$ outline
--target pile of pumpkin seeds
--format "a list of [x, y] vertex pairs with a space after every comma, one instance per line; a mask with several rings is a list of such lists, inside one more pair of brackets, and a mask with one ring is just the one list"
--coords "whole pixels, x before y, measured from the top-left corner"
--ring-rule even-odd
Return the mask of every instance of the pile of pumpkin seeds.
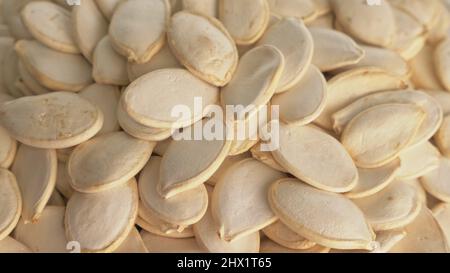
[[[316, 253], [339, 252], [450, 252], [450, 0], [139, 0], [0, 0], [0, 252], [181, 252]], [[248, 127], [250, 117], [269, 105], [279, 108], [278, 145], [272, 151], [262, 149], [271, 138], [252, 135], [239, 140], [225, 132], [216, 139], [189, 140], [172, 138], [173, 129], [207, 126], [211, 108], [231, 106], [256, 106], [244, 119]], [[182, 118], [173, 117], [173, 108], [181, 104], [195, 114]], [[202, 108], [196, 112], [195, 99], [202, 99]], [[270, 127], [261, 122], [260, 129]]]

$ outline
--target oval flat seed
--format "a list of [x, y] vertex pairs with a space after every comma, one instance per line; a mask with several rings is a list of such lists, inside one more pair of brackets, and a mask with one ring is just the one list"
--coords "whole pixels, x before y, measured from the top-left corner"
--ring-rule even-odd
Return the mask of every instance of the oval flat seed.
[[9, 171], [5, 169], [0, 169], [0, 207], [3, 209], [0, 213], [0, 241], [7, 237], [15, 227], [19, 219], [22, 209], [22, 199], [19, 187], [14, 174]]
[[[99, 9], [97, 3], [99, 6], [101, 1], [82, 0], [80, 4], [72, 8], [72, 19], [74, 38], [82, 54], [92, 63], [92, 60], [94, 51], [98, 43], [104, 36], [108, 34], [108, 23]], [[105, 2], [115, 2], [112, 0], [106, 0]]]
[[132, 229], [125, 240], [114, 252], [115, 253], [148, 253], [148, 251], [143, 241], [139, 232], [136, 228], [132, 228]]
[[28, 224], [22, 220], [17, 225], [14, 235], [15, 239], [25, 244], [35, 253], [68, 253], [66, 246], [68, 242], [65, 235], [64, 221], [65, 207], [47, 206], [43, 211], [41, 216], [38, 222], [30, 224]]
[[149, 250], [149, 253], [203, 253], [207, 251], [200, 246], [199, 246], [194, 238], [169, 238], [156, 235], [145, 231], [141, 231], [141, 236], [147, 249]]
[[167, 0], [132, 0], [124, 2], [118, 6], [113, 15], [109, 28], [109, 36], [113, 45], [116, 50], [130, 61], [140, 63], [144, 63], [150, 60], [150, 58], [158, 52], [165, 43], [165, 31], [170, 15], [170, 6]]
[[340, 32], [324, 28], [316, 28], [309, 28], [314, 42], [314, 51], [312, 63], [322, 71], [325, 72], [340, 68], [346, 66], [356, 64], [362, 60], [365, 55], [365, 51], [350, 37]]
[[390, 251], [390, 253], [446, 253], [449, 251], [443, 231], [429, 209], [424, 206], [414, 221], [405, 228], [406, 237], [396, 244]]
[[98, 7], [106, 18], [110, 20], [112, 17], [116, 9], [121, 2], [123, 2], [123, 0], [96, 0], [95, 2], [98, 6]]
[[380, 92], [366, 96], [357, 100], [345, 108], [332, 115], [333, 125], [334, 129], [339, 135], [353, 118], [364, 110], [375, 106], [393, 103], [410, 104], [414, 104], [422, 108], [426, 114], [426, 117], [413, 140], [412, 147], [425, 143], [435, 134], [442, 122], [443, 116], [441, 108], [438, 101], [434, 99], [425, 93], [420, 91], [410, 90], [400, 90], [396, 91], [390, 91]]
[[227, 241], [223, 240], [217, 232], [219, 228], [214, 219], [211, 210], [210, 206], [207, 211], [203, 217], [200, 221], [193, 225], [194, 235], [195, 233], [195, 238], [200, 246], [212, 253], [258, 253], [260, 245], [260, 235], [258, 231], [249, 234], [232, 241]]
[[75, 94], [64, 92], [56, 92], [48, 94], [30, 97], [26, 97], [6, 103], [0, 106], [0, 120], [3, 126], [9, 133], [13, 137], [19, 141], [28, 145], [43, 148], [58, 148], [56, 149], [71, 147], [83, 142], [95, 135], [101, 129], [103, 122], [103, 116], [100, 110], [86, 100]]
[[437, 1], [433, 0], [425, 2], [420, 0], [413, 0], [409, 1], [403, 0], [391, 0], [390, 3], [394, 6], [406, 12], [415, 18], [419, 22], [428, 30], [431, 29], [434, 19], [438, 11], [439, 6], [437, 5]]
[[127, 70], [128, 76], [130, 81], [133, 81], [142, 76], [150, 72], [161, 69], [172, 68], [181, 68], [180, 64], [176, 58], [172, 53], [167, 43], [160, 51], [151, 58], [149, 62], [143, 64], [139, 64], [131, 62], [128, 62], [127, 66]]
[[261, 240], [260, 251], [260, 253], [328, 253], [330, 250], [330, 248], [325, 247], [318, 245], [315, 246], [311, 248], [303, 250], [296, 250], [287, 248], [278, 244], [267, 238], [265, 238]]
[[115, 132], [94, 138], [80, 145], [72, 152], [68, 162], [68, 171], [71, 178], [71, 186], [78, 191], [87, 193], [98, 192], [115, 187], [128, 181], [133, 177], [144, 167], [151, 155], [155, 143], [140, 140], [130, 136], [123, 132]]
[[436, 147], [434, 147], [429, 141], [409, 149], [403, 152], [399, 156], [401, 162], [401, 166], [397, 174], [396, 173], [397, 178], [404, 180], [416, 179], [438, 168], [441, 155], [440, 154]]
[[382, 1], [374, 8], [366, 3], [366, 1], [354, 0], [347, 1], [333, 0], [331, 2], [337, 19], [347, 32], [356, 38], [366, 43], [386, 47], [391, 46], [395, 35], [396, 27], [394, 15], [390, 4], [386, 1]]
[[17, 179], [21, 194], [23, 203], [22, 210], [22, 218], [26, 223], [38, 221], [44, 208], [54, 189], [56, 180], [57, 165], [56, 150], [44, 150], [31, 147], [24, 145], [20, 145], [17, 151], [16, 157], [11, 169]]
[[[341, 249], [366, 249], [371, 250], [376, 248], [375, 235], [360, 209], [349, 200], [341, 195], [319, 190], [302, 183], [295, 179], [287, 179], [279, 180], [272, 185], [269, 191], [269, 202], [271, 207], [283, 223], [300, 235], [308, 239], [324, 246]], [[312, 211], [316, 213], [309, 213]]]
[[262, 150], [262, 148], [261, 143], [258, 143], [250, 149], [250, 150], [252, 157], [263, 163], [268, 166], [276, 170], [282, 172], [287, 173], [289, 172], [277, 162], [274, 158], [271, 152]]
[[372, 67], [368, 68], [361, 68], [353, 69], [337, 75], [328, 81], [328, 98], [325, 108], [322, 113], [314, 122], [325, 129], [332, 130], [332, 124], [331, 115], [352, 103], [358, 99], [375, 92], [387, 90], [392, 90], [403, 89], [407, 87], [407, 81], [400, 77], [393, 75], [381, 69]]
[[[193, 112], [196, 97], [201, 97], [205, 108], [210, 105], [218, 102], [219, 93], [217, 88], [202, 81], [184, 69], [165, 69], [155, 71], [148, 74], [131, 83], [127, 88], [122, 96], [121, 104], [126, 113], [137, 122], [150, 127], [163, 128], [177, 128], [186, 127], [203, 118], [204, 110]], [[172, 115], [172, 109], [178, 105], [187, 106], [192, 114], [188, 117], [180, 117]]]
[[356, 187], [349, 192], [344, 195], [351, 199], [355, 199], [367, 197], [373, 195], [382, 190], [390, 184], [396, 177], [401, 168], [401, 163], [400, 159], [396, 159], [389, 163], [378, 168], [366, 169], [358, 169], [359, 178]]
[[254, 107], [256, 111], [259, 107], [267, 104], [275, 92], [283, 73], [285, 64], [284, 57], [278, 49], [272, 46], [265, 45], [254, 48], [243, 55], [240, 60], [237, 70], [229, 84], [221, 89], [221, 103], [224, 108], [230, 105], [235, 106], [242, 106], [246, 109], [249, 107]]
[[[206, 139], [198, 140], [193, 139], [197, 124], [194, 124], [193, 126], [184, 130], [192, 130], [192, 138], [172, 141], [161, 161], [159, 176], [158, 191], [163, 198], [170, 198], [176, 195], [195, 188], [207, 181], [223, 162], [229, 153], [231, 145], [231, 141], [227, 140], [227, 132], [222, 132], [219, 137], [211, 140]], [[203, 130], [207, 130], [208, 123], [213, 123], [216, 130], [227, 130], [226, 125], [216, 120], [212, 119], [205, 122], [201, 120], [198, 125], [202, 126]]]
[[433, 57], [435, 50], [433, 46], [426, 44], [422, 49], [409, 63], [412, 71], [411, 80], [416, 88], [427, 90], [444, 90], [438, 76], [440, 75], [436, 73], [436, 66], [435, 61]]
[[194, 0], [178, 0], [181, 2], [182, 8], [182, 9], [191, 11], [197, 13], [212, 17], [217, 17], [218, 3], [221, 0], [204, 0], [200, 1]]
[[404, 227], [412, 222], [417, 216], [421, 210], [422, 204], [417, 192], [413, 187], [406, 183], [400, 181], [396, 181], [383, 190], [371, 196], [353, 200], [356, 205], [362, 210], [365, 215], [367, 220], [375, 231], [386, 230], [390, 230]]
[[65, 217], [65, 226], [67, 239], [70, 241], [76, 241], [80, 243], [82, 252], [108, 252], [113, 251], [121, 245], [133, 227], [137, 215], [138, 205], [138, 194], [135, 178], [127, 183], [108, 190], [97, 193], [89, 194], [75, 192], [68, 202]]
[[434, 55], [435, 71], [438, 77], [445, 88], [449, 91], [450, 91], [450, 67], [448, 64], [450, 61], [450, 38], [447, 38], [438, 45], [435, 50]]
[[117, 118], [117, 109], [121, 95], [120, 90], [115, 86], [98, 84], [94, 84], [87, 87], [80, 92], [80, 96], [91, 102], [92, 104], [97, 106], [101, 111], [103, 115], [104, 119], [103, 126], [98, 133], [99, 135], [112, 132], [118, 131], [120, 128]]
[[396, 22], [396, 33], [393, 44], [392, 48], [398, 52], [405, 60], [409, 60], [415, 56], [422, 48], [425, 44], [425, 35], [423, 34], [425, 31], [424, 27], [412, 16], [406, 12], [394, 6], [392, 8]]
[[157, 191], [157, 185], [159, 181], [159, 171], [162, 159], [159, 157], [151, 157], [149, 161], [141, 173], [139, 179], [139, 191], [141, 200], [146, 208], [153, 211], [158, 217], [164, 221], [181, 226], [188, 226], [199, 221], [206, 212], [208, 204], [208, 196], [204, 185], [201, 185], [195, 188], [178, 194], [168, 199], [161, 197]]
[[437, 221], [443, 232], [446, 238], [448, 244], [449, 241], [450, 243], [450, 205], [445, 203], [441, 203], [441, 204], [437, 206], [433, 209], [433, 213], [434, 217]]
[[316, 6], [314, 5], [313, 1], [309, 0], [268, 0], [271, 12], [272, 12], [282, 17], [294, 17], [302, 20], [306, 22], [313, 20], [318, 14], [316, 10]]
[[434, 139], [442, 154], [447, 157], [450, 157], [450, 116], [447, 116], [443, 121], [441, 127], [438, 132], [435, 136]]
[[378, 67], [385, 70], [394, 75], [402, 77], [408, 76], [410, 73], [410, 69], [407, 63], [397, 52], [387, 49], [369, 46], [361, 46], [361, 48], [365, 53], [364, 57], [357, 63], [345, 67], [344, 69], [352, 69], [360, 67]]
[[[267, 201], [267, 190], [272, 182], [285, 176], [285, 174], [276, 171], [254, 159], [246, 159], [236, 163], [223, 175], [215, 186], [212, 198], [211, 208], [212, 214], [218, 226], [217, 230], [220, 236], [223, 240], [230, 241], [238, 240], [275, 222], [277, 218], [271, 210]], [[230, 203], [229, 200], [235, 200]]]
[[297, 249], [302, 250], [309, 249], [317, 245], [315, 243], [310, 241], [299, 235], [290, 229], [283, 223], [281, 221], [277, 221], [263, 229], [264, 234], [269, 238], [275, 242], [285, 247], [292, 249]]
[[26, 246], [20, 242], [9, 236], [0, 241], [0, 253], [31, 253], [31, 250]]
[[21, 16], [22, 20], [33, 37], [45, 45], [55, 50], [67, 53], [78, 53], [80, 52], [73, 38], [71, 15], [69, 11], [58, 5], [47, 1], [37, 1], [35, 2], [31, 2], [24, 7], [21, 12]]
[[99, 41], [94, 51], [93, 56], [93, 77], [96, 82], [102, 84], [106, 84], [124, 86], [129, 84], [128, 74], [126, 69], [127, 67], [127, 62], [125, 58], [117, 53], [113, 48], [111, 43], [111, 39], [106, 35], [102, 40]]
[[53, 50], [35, 41], [20, 40], [15, 44], [15, 49], [21, 60], [28, 70], [39, 83], [52, 90], [64, 90], [78, 92], [92, 82], [92, 69], [89, 63], [80, 55], [64, 53]]
[[218, 86], [225, 86], [231, 79], [237, 67], [238, 61], [238, 54], [236, 46], [230, 35], [223, 25], [217, 20], [210, 17], [206, 17], [188, 12], [183, 11], [176, 14], [172, 17], [168, 32], [168, 40], [172, 51], [179, 61], [196, 76], [209, 83]]
[[276, 92], [278, 93], [286, 91], [299, 82], [307, 71], [308, 67], [311, 63], [313, 55], [313, 40], [310, 33], [303, 23], [293, 18], [287, 18], [280, 21], [271, 26], [265, 33], [263, 37], [259, 40], [258, 45], [272, 45], [279, 49], [285, 57], [285, 68]]
[[50, 90], [45, 87], [38, 82], [31, 74], [27, 69], [23, 63], [19, 60], [18, 66], [19, 72], [20, 77], [26, 87], [35, 95], [40, 95], [45, 94], [50, 92]]
[[238, 45], [247, 45], [252, 44], [258, 40], [264, 33], [268, 25], [270, 17], [270, 11], [269, 6], [266, 0], [219, 0], [219, 17], [222, 22]]
[[16, 154], [17, 146], [17, 142], [15, 139], [11, 138], [7, 131], [2, 127], [0, 127], [0, 167], [3, 168], [9, 168], [12, 164], [14, 160]]
[[233, 164], [237, 162], [250, 157], [251, 156], [247, 153], [242, 153], [242, 154], [231, 156], [226, 157], [225, 159], [220, 166], [216, 171], [208, 180], [206, 183], [209, 185], [214, 186], [217, 184], [220, 179], [228, 170]]
[[313, 127], [303, 126], [305, 127], [288, 126], [280, 124], [279, 139], [279, 148], [271, 153], [277, 162], [292, 174], [309, 184], [321, 189], [334, 192], [345, 192], [349, 191], [356, 186], [358, 179], [358, 175], [357, 170], [350, 156], [344, 148], [336, 139], [320, 130]]
[[284, 92], [273, 97], [271, 101], [271, 105], [279, 105], [280, 116], [281, 120], [288, 124], [297, 125], [299, 126], [308, 124], [317, 118], [321, 113], [325, 107], [327, 99], [327, 84], [324, 76], [315, 66], [311, 65], [302, 79], [294, 86], [285, 92]]
[[376, 168], [388, 163], [395, 159], [401, 152], [405, 148], [413, 141], [426, 115], [422, 108], [415, 105], [407, 104], [384, 104], [367, 109], [356, 116], [347, 126], [343, 132], [341, 137], [341, 141], [353, 158], [357, 166], [363, 168]]
[[439, 163], [439, 167], [425, 175], [421, 179], [421, 181], [423, 186], [429, 194], [442, 201], [446, 202], [450, 202], [450, 182], [449, 178], [450, 172], [450, 159], [445, 158], [441, 158]]

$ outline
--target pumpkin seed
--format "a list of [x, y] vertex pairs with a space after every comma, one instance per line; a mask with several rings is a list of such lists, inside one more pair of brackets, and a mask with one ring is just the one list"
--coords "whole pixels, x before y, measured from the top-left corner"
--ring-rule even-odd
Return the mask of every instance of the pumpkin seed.
[[22, 199], [19, 187], [14, 174], [9, 171], [5, 169], [0, 169], [0, 204], [3, 209], [0, 215], [0, 242], [9, 235], [16, 225], [19, 220], [20, 215], [22, 210]]

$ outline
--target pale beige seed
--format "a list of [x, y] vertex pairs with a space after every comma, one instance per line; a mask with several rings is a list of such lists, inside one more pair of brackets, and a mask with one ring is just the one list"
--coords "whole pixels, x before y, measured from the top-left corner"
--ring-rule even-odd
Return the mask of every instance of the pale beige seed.
[[202, 218], [206, 211], [208, 206], [208, 198], [206, 189], [204, 185], [201, 185], [195, 188], [178, 194], [168, 199], [165, 199], [158, 194], [157, 185], [159, 181], [159, 171], [161, 163], [161, 157], [152, 156], [139, 177], [139, 191], [142, 202], [147, 209], [151, 210], [161, 219], [166, 222], [186, 227], [197, 222]]
[[450, 93], [445, 91], [435, 91], [427, 90], [426, 93], [431, 96], [434, 97], [441, 107], [443, 111], [444, 116], [448, 116], [450, 113]]
[[106, 36], [99, 41], [93, 53], [93, 69], [92, 71], [94, 80], [100, 84], [108, 84], [113, 85], [124, 86], [129, 84], [128, 74], [126, 69], [127, 67], [127, 62], [126, 58], [118, 54], [114, 49], [112, 45], [111, 40], [108, 36]]
[[5, 169], [0, 169], [0, 206], [2, 209], [0, 213], [0, 242], [9, 235], [18, 223], [22, 209], [22, 199], [19, 187], [14, 174], [9, 171]]
[[372, 168], [379, 167], [392, 161], [401, 153], [401, 151], [411, 144], [426, 115], [422, 108], [411, 104], [385, 104], [369, 108], [362, 112], [352, 119], [343, 132], [341, 137], [341, 141], [353, 158], [357, 166], [363, 168]]
[[58, 164], [57, 168], [56, 189], [67, 199], [69, 199], [72, 195], [74, 191], [70, 183], [71, 178], [69, 176], [66, 163], [62, 162], [59, 161]]
[[406, 183], [400, 181], [396, 181], [381, 191], [371, 196], [353, 200], [356, 205], [363, 211], [367, 220], [375, 231], [386, 230], [390, 230], [404, 227], [412, 222], [417, 216], [421, 210], [422, 204], [417, 192], [413, 187]]
[[211, 17], [217, 17], [218, 12], [219, 2], [221, 0], [199, 0], [201, 1], [195, 0], [177, 0], [181, 2], [182, 9], [191, 11], [192, 12], [198, 13]]
[[238, 54], [236, 46], [230, 35], [221, 22], [213, 18], [200, 15], [185, 11], [181, 11], [173, 16], [168, 31], [168, 41], [172, 51], [179, 61], [196, 76], [211, 84], [218, 86], [225, 86], [231, 79], [237, 67], [238, 61]]
[[376, 233], [376, 240], [379, 245], [376, 249], [370, 251], [364, 250], [338, 250], [334, 249], [329, 252], [332, 253], [387, 253], [398, 243], [406, 237], [406, 233], [405, 231], [400, 229], [395, 229], [397, 230], [380, 231]]
[[379, 92], [369, 95], [357, 100], [345, 108], [336, 113], [332, 116], [333, 122], [333, 127], [336, 133], [340, 134], [352, 119], [361, 112], [369, 108], [380, 105], [393, 103], [408, 104], [413, 104], [421, 107], [426, 114], [426, 116], [415, 137], [411, 145], [411, 148], [426, 142], [436, 133], [442, 121], [443, 117], [442, 110], [438, 101], [428, 95], [425, 92], [412, 90], [399, 90], [395, 91], [391, 91]]
[[[229, 153], [231, 146], [231, 142], [228, 137], [226, 125], [223, 122], [213, 118], [208, 120], [201, 121], [188, 128], [184, 128], [183, 134], [191, 131], [186, 139], [172, 141], [162, 159], [159, 174], [158, 192], [165, 198], [170, 198], [176, 195], [195, 188], [207, 181], [223, 162]], [[212, 123], [216, 130], [223, 130], [219, 134], [215, 134], [216, 138], [212, 139], [207, 139], [195, 140], [194, 135], [195, 128], [202, 128], [205, 132], [209, 127]]]
[[292, 249], [297, 249], [302, 250], [309, 249], [317, 245], [315, 242], [310, 241], [299, 235], [286, 226], [282, 221], [278, 221], [263, 229], [263, 233], [269, 238], [275, 242], [285, 247]]
[[310, 123], [318, 117], [325, 107], [327, 100], [327, 85], [326, 80], [322, 73], [314, 65], [310, 65], [305, 75], [296, 85], [284, 92], [273, 97], [271, 101], [271, 106], [279, 106], [279, 114], [282, 121], [288, 124], [301, 126]]
[[232, 165], [228, 171], [223, 175], [215, 186], [212, 198], [211, 208], [212, 214], [218, 226], [217, 231], [222, 239], [228, 241], [234, 241], [242, 238], [275, 222], [277, 218], [271, 210], [267, 200], [267, 191], [271, 183], [280, 178], [285, 177], [283, 173], [276, 171], [254, 159], [250, 158], [238, 162]]
[[50, 90], [39, 83], [31, 74], [22, 62], [19, 59], [18, 68], [20, 77], [26, 87], [30, 90], [33, 95], [40, 95], [45, 94], [50, 92]]
[[13, 137], [19, 141], [28, 145], [43, 148], [58, 148], [56, 149], [71, 147], [83, 142], [95, 135], [101, 129], [103, 122], [103, 116], [100, 110], [86, 100], [75, 94], [64, 92], [55, 92], [44, 95], [27, 97], [8, 102], [0, 106], [0, 120], [3, 126], [9, 133]]
[[314, 122], [325, 129], [332, 130], [332, 124], [331, 115], [352, 103], [353, 102], [365, 96], [379, 91], [403, 89], [407, 87], [407, 81], [400, 77], [393, 75], [382, 69], [370, 67], [371, 68], [359, 68], [350, 70], [337, 75], [328, 81], [328, 97], [326, 106], [322, 113]]
[[445, 203], [442, 203], [438, 205], [432, 210], [433, 212], [434, 218], [436, 219], [444, 234], [446, 238], [447, 243], [449, 243], [450, 241], [450, 205]]
[[[326, 14], [325, 14], [306, 24], [308, 27], [325, 28], [327, 29], [334, 30], [334, 20], [335, 22], [334, 14], [332, 13], [328, 13]], [[329, 0], [325, 0], [327, 1]]]
[[260, 253], [326, 253], [330, 252], [330, 248], [317, 245], [311, 248], [303, 250], [294, 249], [290, 249], [280, 245], [271, 240], [267, 238], [262, 238], [261, 241], [260, 249]]
[[78, 92], [92, 82], [92, 69], [88, 61], [80, 55], [64, 53], [53, 50], [35, 41], [20, 40], [15, 44], [15, 49], [21, 60], [28, 70], [39, 83], [52, 90], [64, 90]]
[[27, 29], [22, 20], [20, 16], [20, 10], [28, 3], [32, 0], [4, 0], [2, 4], [2, 13], [3, 17], [11, 32], [12, 36], [16, 39], [31, 39], [32, 36]]
[[446, 38], [448, 30], [450, 26], [450, 14], [448, 9], [447, 9], [442, 1], [433, 1], [435, 2], [437, 6], [437, 10], [435, 15], [427, 38], [427, 42], [434, 44]]
[[450, 202], [450, 182], [449, 178], [450, 172], [450, 159], [445, 158], [441, 158], [439, 163], [439, 167], [423, 176], [421, 180], [423, 186], [429, 194], [442, 201], [446, 202]]
[[311, 33], [314, 43], [314, 51], [312, 63], [319, 68], [322, 72], [326, 72], [346, 66], [356, 64], [362, 60], [365, 55], [365, 51], [350, 37], [340, 32], [324, 28], [320, 28], [310, 27], [309, 30]]
[[429, 142], [424, 142], [426, 143], [421, 144], [402, 152], [399, 156], [401, 163], [401, 167], [396, 175], [398, 179], [406, 180], [415, 179], [420, 177], [438, 168], [441, 155], [438, 150], [435, 146]]
[[0, 127], [0, 167], [3, 168], [9, 168], [12, 164], [16, 154], [17, 146], [17, 141], [10, 136], [6, 130], [2, 127]]
[[116, 9], [123, 0], [96, 0], [95, 2], [98, 6], [98, 7], [105, 17], [110, 21]]
[[313, 20], [318, 14], [316, 10], [316, 6], [314, 5], [313, 1], [309, 0], [268, 0], [271, 12], [276, 14], [281, 17], [294, 17], [302, 20], [306, 22]]
[[361, 49], [365, 51], [365, 55], [358, 63], [351, 65], [345, 67], [344, 69], [351, 69], [361, 67], [378, 67], [387, 71], [394, 75], [402, 77], [408, 76], [410, 73], [410, 69], [407, 63], [397, 52], [387, 49], [369, 46], [362, 46]]
[[272, 152], [276, 161], [293, 175], [313, 186], [325, 190], [335, 192], [348, 192], [356, 186], [358, 179], [358, 173], [352, 159], [343, 146], [333, 137], [316, 128], [309, 126], [299, 127], [280, 124], [279, 137], [279, 148]]
[[[72, 7], [72, 19], [74, 38], [82, 54], [92, 63], [92, 60], [94, 51], [98, 43], [104, 36], [108, 34], [108, 23], [96, 4], [96, 2], [99, 6], [101, 1], [82, 0], [80, 5]], [[106, 0], [105, 2], [115, 2], [115, 0]]]
[[97, 192], [112, 188], [127, 182], [139, 172], [144, 167], [151, 155], [155, 143], [140, 140], [130, 136], [123, 132], [115, 132], [94, 138], [81, 144], [72, 152], [68, 162], [68, 170], [72, 187], [78, 191], [88, 193]]
[[194, 237], [192, 226], [187, 227], [183, 229], [184, 230], [180, 232], [175, 230], [168, 233], [161, 232], [159, 228], [154, 226], [153, 223], [150, 223], [139, 217], [136, 220], [136, 224], [144, 230], [153, 234], [156, 235], [169, 238], [175, 238], [179, 239], [186, 238], [190, 238]]
[[434, 56], [435, 48], [427, 43], [422, 49], [409, 63], [412, 71], [411, 80], [416, 88], [427, 90], [444, 90], [438, 76], [441, 74], [436, 73], [437, 69], [435, 62]]
[[207, 251], [200, 246], [199, 246], [194, 238], [169, 238], [156, 235], [145, 231], [141, 231], [141, 236], [147, 249], [149, 250], [149, 253], [203, 253]]
[[389, 163], [378, 168], [367, 169], [359, 168], [358, 171], [359, 177], [357, 185], [349, 192], [344, 195], [351, 199], [355, 199], [367, 197], [373, 195], [382, 190], [390, 184], [396, 177], [401, 167], [401, 162], [399, 159], [395, 159], [395, 160]]
[[14, 235], [15, 239], [25, 244], [35, 253], [67, 253], [70, 251], [66, 247], [68, 241], [66, 238], [64, 224], [65, 207], [47, 206], [43, 211], [39, 221], [35, 223], [27, 223], [21, 220], [16, 227]]
[[450, 61], [450, 38], [445, 39], [445, 40], [438, 44], [435, 50], [434, 55], [435, 71], [438, 77], [445, 88], [449, 91], [450, 91], [450, 67], [448, 64]]
[[253, 111], [256, 111], [259, 107], [267, 104], [275, 92], [283, 73], [285, 66], [285, 60], [283, 54], [275, 47], [267, 45], [263, 45], [254, 48], [243, 55], [240, 60], [237, 70], [229, 84], [221, 89], [221, 103], [223, 108], [230, 106], [243, 106], [245, 110], [248, 107], [254, 107]]
[[26, 246], [22, 243], [18, 241], [13, 238], [8, 236], [2, 240], [0, 240], [0, 253], [31, 253], [31, 250]]
[[332, 5], [338, 21], [342, 25], [346, 32], [358, 39], [366, 43], [383, 47], [387, 47], [392, 45], [396, 29], [396, 25], [394, 15], [391, 6], [388, 1], [381, 1], [379, 5], [375, 8], [367, 4], [366, 1], [354, 0], [345, 1], [335, 0], [331, 0]]
[[446, 116], [441, 126], [434, 139], [442, 154], [447, 157], [450, 157], [450, 116]]
[[80, 52], [74, 40], [71, 17], [71, 13], [62, 7], [51, 2], [43, 1], [36, 1], [28, 4], [22, 9], [21, 14], [22, 20], [32, 35], [36, 39], [45, 45], [51, 48], [62, 52], [75, 54]]
[[297, 20], [293, 18], [286, 18], [272, 25], [265, 33], [263, 37], [259, 40], [258, 45], [272, 45], [279, 49], [285, 57], [285, 68], [276, 92], [278, 93], [286, 91], [300, 81], [307, 71], [308, 67], [311, 63], [313, 55], [313, 40], [310, 33], [302, 21]]
[[424, 26], [429, 31], [432, 27], [433, 22], [438, 12], [439, 6], [437, 3], [437, 0], [421, 1], [423, 0], [391, 0], [390, 3], [394, 6], [408, 13]]
[[110, 252], [115, 250], [122, 244], [133, 227], [137, 216], [138, 204], [138, 193], [135, 179], [129, 180], [129, 182], [111, 189], [96, 193], [91, 194], [79, 193], [74, 193], [68, 202], [65, 215], [65, 224], [66, 236], [69, 241], [79, 241], [82, 252]]
[[214, 186], [217, 184], [220, 179], [228, 170], [233, 164], [237, 162], [250, 157], [250, 153], [242, 153], [242, 154], [231, 156], [226, 157], [225, 159], [215, 173], [210, 177], [206, 183], [209, 185]]
[[55, 150], [46, 150], [33, 148], [22, 144], [19, 146], [14, 163], [11, 169], [17, 179], [21, 194], [23, 203], [22, 210], [22, 218], [26, 223], [38, 221], [44, 208], [52, 193], [55, 186], [57, 167], [57, 160]]
[[232, 241], [226, 241], [221, 238], [218, 232], [218, 226], [213, 218], [210, 205], [207, 211], [201, 220], [193, 225], [194, 234], [197, 241], [199, 245], [206, 249], [211, 253], [258, 253], [260, 245], [260, 235], [258, 231], [249, 234]]
[[414, 221], [405, 228], [406, 237], [396, 244], [389, 252], [392, 253], [445, 253], [449, 251], [445, 236], [441, 228], [429, 209], [424, 206]]
[[136, 228], [132, 228], [132, 229], [125, 240], [114, 252], [115, 253], [148, 253], [148, 251], [143, 241], [139, 232]]
[[165, 33], [170, 14], [170, 4], [165, 0], [131, 0], [124, 2], [118, 6], [113, 15], [109, 28], [109, 36], [114, 47], [120, 54], [124, 56], [130, 61], [140, 63], [144, 63], [149, 61], [151, 57], [157, 53], [165, 43]]
[[80, 92], [80, 96], [86, 99], [98, 107], [101, 111], [103, 115], [104, 119], [103, 126], [98, 133], [99, 135], [112, 132], [118, 131], [120, 128], [117, 118], [117, 109], [119, 102], [121, 93], [118, 87], [111, 85], [94, 84], [87, 87]]
[[172, 68], [181, 68], [181, 65], [171, 51], [168, 45], [167, 44], [155, 55], [151, 58], [149, 62], [143, 64], [139, 64], [131, 62], [127, 62], [127, 70], [128, 76], [130, 81], [133, 81], [142, 76], [150, 72], [161, 69]]
[[425, 31], [424, 26], [419, 23], [415, 18], [408, 13], [394, 6], [392, 8], [396, 22], [396, 33], [393, 44], [392, 48], [400, 54], [404, 59], [409, 60], [419, 53], [419, 52], [425, 44], [426, 41], [424, 33]]
[[264, 33], [268, 25], [270, 17], [270, 11], [269, 6], [266, 0], [219, 0], [219, 18], [235, 41], [239, 45], [247, 45], [252, 44], [258, 40]]
[[269, 191], [269, 202], [272, 208], [281, 221], [298, 234], [321, 245], [341, 249], [366, 249], [371, 250], [376, 247], [375, 236], [370, 226], [367, 222], [361, 210], [348, 199], [338, 194], [322, 191], [309, 186], [295, 179], [288, 178], [279, 180], [272, 185]]
[[[193, 111], [195, 102], [195, 98], [201, 97], [204, 109], [211, 105], [217, 103], [219, 99], [219, 93], [217, 88], [202, 81], [184, 69], [164, 69], [149, 73], [130, 84], [122, 95], [121, 104], [126, 113], [137, 122], [150, 127], [163, 128], [168, 129], [186, 127], [202, 119], [204, 115], [203, 110], [199, 114]], [[172, 116], [172, 109], [178, 105], [182, 105], [189, 108], [191, 114], [189, 117], [181, 116]]]
[[268, 166], [276, 170], [281, 172], [288, 173], [288, 171], [277, 162], [270, 151], [266, 151], [262, 149], [261, 143], [257, 143], [259, 144], [254, 145], [250, 150], [252, 157], [263, 163]]

